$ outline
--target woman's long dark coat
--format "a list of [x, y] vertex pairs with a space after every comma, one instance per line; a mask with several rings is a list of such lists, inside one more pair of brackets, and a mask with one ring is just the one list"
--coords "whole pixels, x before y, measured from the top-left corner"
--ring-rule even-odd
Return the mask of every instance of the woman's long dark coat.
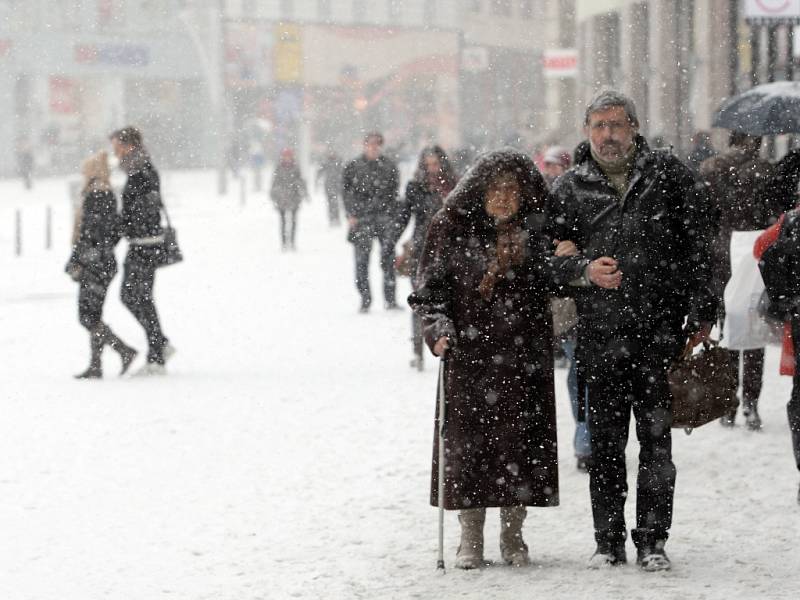
[[[483, 156], [447, 198], [444, 208], [436, 214], [431, 224], [419, 266], [416, 291], [408, 299], [413, 308], [423, 319], [425, 338], [430, 348], [443, 335], [450, 337], [452, 347], [447, 356], [445, 383], [447, 402], [445, 442], [446, 470], [444, 506], [449, 509], [501, 506], [553, 506], [558, 504], [557, 450], [552, 348], [553, 344], [549, 297], [553, 286], [545, 264], [545, 245], [534, 231], [546, 192], [543, 180], [529, 158], [506, 149]], [[515, 267], [497, 283], [489, 302], [480, 297], [479, 285], [495, 252], [497, 232], [484, 207], [485, 187], [496, 174], [508, 170], [516, 173], [524, 193], [519, 214], [521, 227], [530, 234], [524, 264]], [[438, 437], [435, 432], [431, 504], [437, 505]]]

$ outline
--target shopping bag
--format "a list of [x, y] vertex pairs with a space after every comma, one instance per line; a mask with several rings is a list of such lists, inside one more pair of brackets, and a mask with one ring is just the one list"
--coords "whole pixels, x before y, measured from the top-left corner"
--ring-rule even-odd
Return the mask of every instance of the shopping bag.
[[782, 341], [782, 324], [776, 322], [764, 314], [763, 300], [762, 296], [765, 290], [764, 283], [755, 258], [750, 254], [744, 254], [733, 269], [733, 275], [725, 289], [724, 297], [725, 307], [725, 315], [723, 344], [727, 348], [735, 350], [748, 350], [762, 348], [768, 345], [780, 345]]

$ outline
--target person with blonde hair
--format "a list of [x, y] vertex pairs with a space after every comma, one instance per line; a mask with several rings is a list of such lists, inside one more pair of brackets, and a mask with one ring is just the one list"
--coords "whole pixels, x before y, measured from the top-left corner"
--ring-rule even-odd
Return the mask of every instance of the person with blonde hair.
[[107, 152], [99, 152], [83, 162], [82, 173], [85, 179], [81, 203], [76, 214], [76, 226], [73, 238], [73, 247], [66, 271], [79, 285], [78, 307], [80, 323], [89, 331], [91, 354], [89, 367], [75, 377], [81, 379], [94, 379], [102, 377], [101, 357], [104, 346], [108, 345], [119, 354], [122, 362], [121, 375], [126, 372], [137, 354], [136, 350], [123, 343], [102, 320], [102, 310], [108, 288], [117, 270], [114, 249], [120, 238], [120, 226], [115, 195], [111, 189]]

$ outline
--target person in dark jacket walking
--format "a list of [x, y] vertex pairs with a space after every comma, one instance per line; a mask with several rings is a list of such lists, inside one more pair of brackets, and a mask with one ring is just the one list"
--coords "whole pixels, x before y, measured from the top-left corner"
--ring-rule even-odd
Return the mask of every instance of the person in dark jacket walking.
[[[795, 193], [783, 193], [779, 180], [794, 178], [793, 189], [797, 190], [797, 153], [788, 154], [777, 166], [760, 157], [762, 138], [732, 131], [729, 139], [730, 149], [726, 152], [708, 159], [700, 165], [700, 177], [706, 182], [712, 203], [719, 216], [719, 228], [712, 244], [714, 264], [712, 279], [714, 292], [721, 298], [732, 275], [731, 254], [732, 231], [753, 231], [763, 229], [774, 223], [780, 215], [795, 204]], [[764, 348], [740, 351], [731, 350], [731, 373], [739, 386], [739, 362], [743, 365], [742, 392], [742, 412], [748, 428], [755, 431], [760, 430], [762, 425], [758, 409], [764, 369]], [[734, 427], [737, 409], [735, 408], [719, 420], [723, 426]], [[724, 308], [721, 304], [720, 315], [724, 323]]]
[[141, 134], [135, 127], [127, 126], [112, 133], [110, 139], [115, 153], [128, 177], [122, 194], [122, 234], [128, 238], [129, 246], [125, 260], [121, 297], [122, 301], [144, 329], [148, 340], [147, 363], [135, 374], [140, 375], [165, 374], [165, 362], [175, 352], [162, 331], [154, 300], [154, 283], [164, 240], [161, 219], [160, 179], [144, 146]]
[[331, 150], [326, 155], [319, 167], [315, 180], [317, 184], [322, 180], [327, 201], [329, 225], [333, 227], [340, 225], [340, 208], [339, 208], [341, 192], [343, 167], [341, 159], [337, 153]]
[[706, 131], [697, 131], [691, 138], [692, 147], [686, 159], [686, 164], [696, 175], [700, 173], [701, 164], [705, 161], [717, 155], [717, 152], [713, 145], [710, 133]]
[[[414, 228], [409, 245], [404, 251], [407, 255], [408, 264], [406, 268], [411, 274], [412, 287], [415, 287], [415, 277], [430, 222], [433, 216], [442, 206], [445, 198], [455, 186], [457, 179], [446, 153], [439, 145], [427, 147], [421, 151], [416, 171], [411, 181], [407, 183], [405, 196], [407, 211], [414, 219]], [[421, 319], [416, 313], [412, 313], [412, 337], [414, 356], [411, 365], [420, 370], [423, 368], [423, 341]]]
[[[460, 510], [461, 538], [455, 566], [466, 569], [480, 567], [483, 562], [483, 527], [487, 507], [500, 507], [501, 524], [500, 545], [502, 561], [519, 567], [529, 562], [529, 552], [521, 534], [527, 506], [558, 506], [558, 470], [552, 348], [553, 337], [548, 301], [554, 286], [537, 215], [543, 211], [546, 192], [544, 181], [530, 159], [511, 149], [484, 154], [462, 179], [433, 218], [420, 259], [416, 288], [408, 302], [422, 319], [425, 341], [435, 356], [446, 354], [444, 386], [447, 402], [444, 449], [447, 458], [443, 500], [445, 509]], [[438, 506], [438, 434], [434, 439], [431, 504]]]
[[280, 236], [283, 250], [296, 250], [295, 244], [297, 220], [297, 214], [302, 200], [308, 198], [308, 193], [304, 179], [296, 162], [294, 152], [287, 148], [281, 152], [280, 159], [273, 176], [270, 194], [272, 200], [280, 216]]
[[[781, 374], [793, 374], [793, 385], [787, 411], [794, 457], [798, 471], [800, 471], [800, 208], [788, 212], [776, 223], [759, 236], [754, 248], [754, 254], [759, 261], [759, 266], [764, 278], [773, 316], [778, 316], [789, 321], [784, 329], [784, 354], [788, 343], [793, 355], [793, 364], [786, 365], [783, 355], [781, 359]], [[796, 498], [800, 505], [800, 486]], [[789, 367], [786, 372], [783, 367]]]
[[634, 102], [618, 92], [608, 91], [596, 96], [585, 112], [585, 132], [588, 138], [576, 151], [574, 167], [556, 181], [549, 200], [547, 232], [558, 242], [570, 241], [578, 253], [553, 257], [559, 283], [573, 287], [579, 317], [576, 354], [580, 395], [586, 401], [593, 454], [589, 466], [591, 500], [597, 549], [589, 562], [590, 569], [626, 562], [624, 505], [628, 490], [625, 459], [630, 414], [633, 410], [640, 447], [636, 507], [636, 528], [631, 532], [640, 566], [648, 572], [671, 568], [664, 547], [671, 524], [676, 470], [671, 457], [671, 396], [666, 377], [668, 367], [689, 342], [695, 344], [707, 339], [716, 315], [717, 299], [709, 285], [711, 277], [710, 237], [716, 226], [703, 185], [697, 185], [691, 171], [668, 150], [651, 150], [639, 132]]
[[383, 290], [386, 309], [396, 309], [394, 260], [395, 256], [395, 246], [401, 233], [398, 223], [399, 206], [397, 200], [399, 184], [399, 174], [394, 162], [382, 155], [383, 137], [380, 133], [373, 132], [366, 135], [362, 155], [349, 163], [344, 169], [342, 183], [343, 197], [349, 228], [348, 240], [354, 244], [357, 289], [361, 297], [360, 312], [367, 312], [371, 304], [371, 294], [368, 276], [370, 256], [374, 238], [379, 242], [384, 283]]
[[76, 225], [72, 252], [66, 268], [67, 273], [79, 284], [78, 308], [80, 324], [89, 331], [91, 355], [89, 368], [75, 377], [79, 379], [93, 379], [102, 377], [102, 350], [106, 344], [119, 353], [122, 364], [121, 375], [126, 372], [137, 354], [135, 350], [122, 342], [102, 320], [102, 311], [108, 287], [117, 270], [114, 249], [120, 237], [120, 225], [116, 199], [110, 185], [107, 153], [101, 152], [84, 161], [82, 170], [85, 180], [82, 196], [82, 202], [76, 214]]

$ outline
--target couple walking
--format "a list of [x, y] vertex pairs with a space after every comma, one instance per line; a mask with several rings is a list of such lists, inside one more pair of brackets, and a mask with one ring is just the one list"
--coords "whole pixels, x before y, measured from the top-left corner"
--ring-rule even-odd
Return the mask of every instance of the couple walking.
[[[438, 506], [440, 488], [444, 509], [460, 510], [461, 538], [455, 565], [468, 569], [484, 564], [483, 527], [488, 506], [501, 508], [500, 552], [503, 562], [521, 567], [531, 559], [521, 529], [529, 506], [557, 506], [559, 499], [550, 299], [554, 294], [574, 296], [579, 314], [576, 357], [582, 414], [592, 433], [592, 455], [588, 467], [596, 549], [589, 561], [590, 569], [627, 563], [624, 506], [628, 493], [625, 456], [630, 415], [633, 411], [640, 446], [635, 527], [631, 533], [637, 552], [637, 562], [644, 571], [664, 571], [672, 566], [664, 550], [671, 524], [676, 470], [671, 458], [671, 398], [666, 378], [667, 368], [686, 346], [706, 339], [716, 315], [717, 300], [710, 287], [709, 245], [714, 225], [705, 192], [687, 168], [668, 151], [650, 149], [642, 136], [633, 102], [618, 92], [603, 92], [586, 109], [584, 128], [587, 140], [577, 148], [575, 167], [556, 180], [549, 196], [543, 178], [528, 157], [509, 149], [485, 154], [460, 181], [430, 225], [409, 304], [422, 319], [425, 340], [434, 354], [444, 358], [445, 415], [443, 435], [434, 440], [431, 503]], [[446, 472], [438, 488], [438, 445], [443, 442]]]
[[73, 238], [73, 247], [66, 271], [79, 285], [79, 321], [89, 332], [91, 354], [89, 368], [75, 377], [82, 379], [102, 378], [102, 350], [107, 345], [118, 352], [122, 363], [121, 374], [127, 373], [138, 352], [121, 341], [102, 320], [102, 310], [108, 288], [117, 270], [114, 248], [121, 237], [128, 237], [129, 247], [125, 260], [121, 297], [123, 303], [145, 330], [149, 348], [146, 362], [135, 375], [151, 375], [165, 373], [164, 363], [175, 352], [162, 331], [153, 296], [155, 273], [160, 263], [164, 239], [161, 220], [160, 180], [138, 130], [130, 126], [113, 132], [110, 137], [113, 150], [128, 177], [122, 195], [122, 212], [118, 214], [116, 199], [110, 185], [110, 172], [107, 152], [101, 152], [91, 157], [83, 164], [82, 173], [85, 180]]

